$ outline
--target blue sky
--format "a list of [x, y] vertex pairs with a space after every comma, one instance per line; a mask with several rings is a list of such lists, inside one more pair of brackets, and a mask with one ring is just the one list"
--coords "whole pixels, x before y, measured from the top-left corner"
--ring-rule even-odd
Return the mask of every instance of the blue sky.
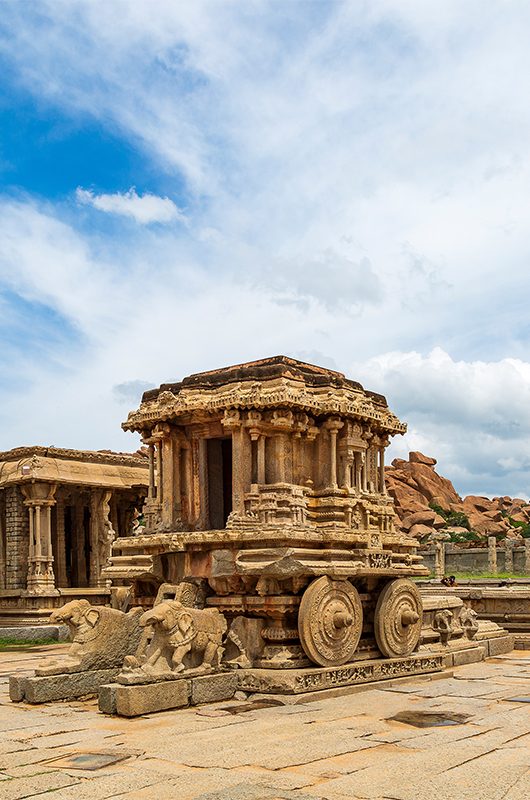
[[395, 0], [352, 1], [198, 0], [192, 4], [115, 0], [42, 0], [39, 4], [4, 2], [0, 23], [0, 449], [31, 443], [132, 450], [138, 442], [119, 427], [146, 387], [207, 368], [282, 353], [335, 367], [388, 396], [391, 407], [409, 423], [409, 433], [392, 445], [393, 456], [418, 448], [433, 456], [462, 493], [530, 495], [529, 251], [530, 111], [525, 95], [530, 59], [527, 44], [530, 13], [522, 3]]

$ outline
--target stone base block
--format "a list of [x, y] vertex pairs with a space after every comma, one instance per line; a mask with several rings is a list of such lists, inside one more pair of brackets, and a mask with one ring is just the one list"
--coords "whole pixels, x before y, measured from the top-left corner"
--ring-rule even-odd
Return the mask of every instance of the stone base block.
[[513, 634], [507, 634], [492, 638], [480, 643], [483, 645], [487, 645], [487, 656], [489, 657], [510, 652], [515, 648], [515, 638]]
[[164, 710], [180, 708], [185, 706], [212, 703], [231, 699], [237, 690], [237, 673], [232, 671], [191, 678], [156, 682], [148, 684], [126, 685], [115, 683], [101, 686], [99, 692], [99, 710], [103, 713], [132, 717]]
[[202, 676], [191, 679], [191, 693], [190, 702], [194, 705], [218, 702], [232, 698], [237, 689], [237, 676], [236, 671]]
[[483, 644], [472, 647], [468, 647], [450, 652], [445, 657], [445, 663], [447, 667], [455, 666], [461, 666], [482, 661], [487, 657], [487, 649], [484, 642]]
[[95, 670], [73, 673], [67, 673], [50, 676], [18, 675], [10, 676], [9, 688], [10, 698], [14, 703], [23, 701], [34, 704], [97, 695], [101, 685], [113, 681], [119, 672], [119, 668], [103, 670]]
[[155, 712], [188, 706], [191, 690], [190, 681], [182, 679], [175, 680], [161, 681], [149, 684], [127, 685], [115, 684], [115, 703], [116, 713], [121, 716], [132, 717]]
[[526, 650], [530, 650], [530, 633], [516, 633], [514, 636], [514, 649]]
[[63, 642], [68, 641], [69, 632], [66, 625], [50, 625], [0, 626], [0, 638], [15, 642], [26, 643], [40, 642], [44, 641]]
[[440, 654], [414, 654], [406, 658], [379, 659], [347, 664], [339, 667], [278, 670], [252, 669], [237, 670], [238, 689], [248, 692], [256, 692], [278, 694], [296, 694], [316, 691], [338, 687], [351, 686], [370, 682], [390, 680], [399, 677], [438, 672], [444, 668], [444, 656]]

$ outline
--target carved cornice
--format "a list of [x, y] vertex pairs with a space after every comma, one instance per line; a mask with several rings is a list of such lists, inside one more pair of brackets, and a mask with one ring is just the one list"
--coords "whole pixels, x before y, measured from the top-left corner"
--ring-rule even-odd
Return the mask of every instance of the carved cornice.
[[135, 454], [99, 451], [87, 451], [61, 448], [37, 446], [28, 446], [0, 452], [0, 462], [17, 461], [23, 459], [35, 457], [55, 458], [93, 463], [121, 465], [139, 467], [147, 467], [147, 457]]
[[251, 409], [256, 410], [277, 409], [301, 411], [315, 415], [334, 415], [364, 421], [383, 433], [393, 434], [406, 432], [406, 427], [387, 407], [383, 397], [366, 392], [359, 384], [351, 382], [339, 387], [333, 385], [317, 386], [307, 384], [302, 380], [284, 376], [260, 381], [254, 380], [231, 382], [226, 384], [196, 387], [179, 384], [172, 391], [165, 389], [160, 392], [148, 392], [138, 410], [130, 413], [127, 420], [122, 426], [125, 431], [144, 431], [163, 421], [176, 420], [187, 414], [201, 412], [218, 415], [227, 410]]

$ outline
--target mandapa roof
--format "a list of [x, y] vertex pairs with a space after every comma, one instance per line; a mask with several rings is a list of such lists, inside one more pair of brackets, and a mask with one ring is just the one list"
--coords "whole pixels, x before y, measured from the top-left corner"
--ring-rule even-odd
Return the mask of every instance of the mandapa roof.
[[213, 413], [232, 408], [249, 408], [260, 409], [290, 407], [315, 415], [336, 414], [367, 419], [388, 433], [403, 433], [407, 428], [389, 410], [384, 396], [364, 389], [360, 383], [347, 378], [342, 373], [281, 355], [190, 375], [179, 382], [162, 384], [159, 388], [144, 392], [139, 410], [131, 413], [122, 427], [126, 430], [143, 431], [160, 421], [176, 420], [180, 416], [198, 411]]

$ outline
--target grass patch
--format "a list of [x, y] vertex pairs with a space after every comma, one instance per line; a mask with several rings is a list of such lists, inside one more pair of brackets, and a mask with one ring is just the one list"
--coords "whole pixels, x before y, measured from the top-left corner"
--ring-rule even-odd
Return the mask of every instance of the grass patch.
[[34, 647], [44, 646], [62, 643], [57, 641], [57, 639], [47, 638], [37, 639], [29, 641], [23, 641], [11, 638], [0, 637], [0, 652], [11, 651], [23, 651], [31, 649]]

